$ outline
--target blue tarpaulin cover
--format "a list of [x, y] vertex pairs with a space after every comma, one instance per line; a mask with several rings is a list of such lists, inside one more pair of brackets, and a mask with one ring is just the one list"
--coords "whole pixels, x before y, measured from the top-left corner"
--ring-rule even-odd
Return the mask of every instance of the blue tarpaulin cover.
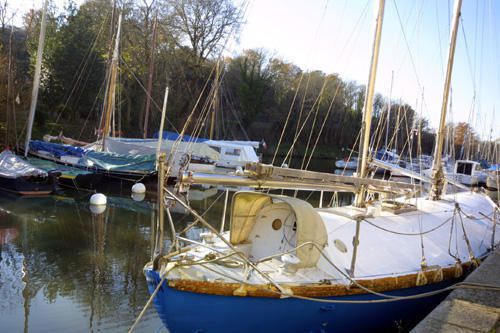
[[[182, 140], [180, 141], [187, 142], [204, 142], [209, 140], [205, 138], [197, 138], [187, 135], [183, 135]], [[163, 131], [163, 139], [168, 140], [176, 140], [179, 138], [179, 134], [174, 132], [168, 131]], [[154, 134], [154, 138], [158, 138], [159, 136], [159, 132]]]
[[91, 150], [63, 144], [45, 142], [34, 140], [30, 142], [30, 150], [40, 152], [46, 152], [55, 158], [59, 159], [64, 156], [72, 156], [81, 158], [78, 162], [69, 164], [79, 167], [110, 171], [149, 173], [155, 172], [156, 155], [137, 155], [119, 154], [103, 152], [98, 152]]
[[496, 165], [491, 165], [488, 169], [488, 170], [495, 171], [500, 171], [500, 164], [494, 164]]
[[59, 158], [62, 156], [69, 156], [82, 157], [86, 150], [80, 147], [76, 147], [69, 145], [62, 144], [52, 143], [36, 140], [32, 140], [30, 143], [30, 149], [36, 151], [45, 151], [49, 153], [55, 157]]
[[94, 167], [105, 170], [111, 171], [134, 172], [146, 172], [146, 173], [155, 171], [156, 156], [155, 154], [149, 155], [126, 155], [102, 152], [88, 151], [85, 155], [84, 159], [88, 161], [92, 161]]

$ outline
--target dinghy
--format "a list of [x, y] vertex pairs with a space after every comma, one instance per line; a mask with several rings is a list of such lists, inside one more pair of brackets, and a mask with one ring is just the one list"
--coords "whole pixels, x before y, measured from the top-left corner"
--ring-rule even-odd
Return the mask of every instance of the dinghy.
[[[21, 195], [45, 195], [49, 194], [53, 191], [53, 187], [51, 184], [49, 174], [41, 169], [35, 167], [15, 154], [8, 150], [5, 150], [0, 153], [0, 190]], [[55, 176], [53, 173], [51, 177]]]

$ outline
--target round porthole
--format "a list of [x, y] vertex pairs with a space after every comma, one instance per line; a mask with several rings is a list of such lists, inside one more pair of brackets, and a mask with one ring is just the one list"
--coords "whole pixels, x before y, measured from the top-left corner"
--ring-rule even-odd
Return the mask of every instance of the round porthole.
[[345, 253], [347, 252], [347, 248], [345, 244], [339, 239], [335, 239], [334, 242], [335, 247], [340, 251], [340, 252]]
[[272, 228], [275, 230], [279, 230], [282, 226], [282, 221], [280, 219], [276, 219], [274, 220], [273, 220], [272, 224]]

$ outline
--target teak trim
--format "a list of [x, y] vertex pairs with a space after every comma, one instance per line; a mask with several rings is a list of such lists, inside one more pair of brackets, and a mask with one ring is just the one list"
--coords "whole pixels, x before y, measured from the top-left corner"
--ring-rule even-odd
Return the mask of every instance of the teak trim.
[[[456, 279], [462, 276], [474, 267], [471, 261], [454, 266], [443, 268], [429, 268], [419, 272], [400, 276], [387, 277], [375, 279], [371, 279], [355, 280], [358, 284], [371, 290], [377, 292], [383, 292], [409, 288], [436, 283], [443, 281]], [[205, 294], [227, 296], [237, 296], [260, 297], [279, 298], [281, 296], [276, 287], [268, 284], [250, 284], [234, 283], [214, 281], [202, 281], [183, 279], [175, 279], [173, 280], [168, 280], [168, 286], [177, 290]], [[329, 284], [314, 283], [305, 285], [287, 284], [279, 284], [283, 287], [288, 290], [294, 295], [308, 297], [324, 297], [345, 296], [363, 294], [368, 293], [357, 285]]]

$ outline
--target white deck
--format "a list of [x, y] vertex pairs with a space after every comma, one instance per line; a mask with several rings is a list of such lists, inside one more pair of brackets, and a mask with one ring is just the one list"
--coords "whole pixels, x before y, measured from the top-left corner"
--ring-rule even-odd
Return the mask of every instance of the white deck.
[[[456, 213], [452, 231], [452, 220], [456, 201], [463, 212], [461, 216], [474, 257], [480, 257], [488, 253], [491, 244], [493, 223], [481, 214], [491, 217], [493, 212], [492, 202], [483, 195], [474, 193], [461, 193], [447, 196], [442, 200], [437, 202], [424, 199], [412, 200], [418, 210], [397, 215], [389, 212], [381, 211], [380, 207], [375, 206], [370, 210], [374, 216], [365, 218], [360, 224], [359, 244], [354, 277], [358, 279], [404, 275], [418, 272], [421, 268], [421, 238], [423, 241], [425, 258], [428, 266], [452, 267], [457, 261], [447, 252], [451, 234], [450, 252], [464, 262], [470, 261], [468, 248], [464, 238], [460, 217]], [[344, 274], [350, 268], [353, 250], [353, 238], [355, 234], [356, 221], [340, 214], [337, 209], [317, 209], [327, 230], [328, 240], [323, 252]], [[253, 261], [271, 254], [277, 254], [294, 248], [293, 218], [282, 216], [284, 227], [276, 231], [257, 223], [249, 236], [252, 242], [238, 246]], [[279, 257], [258, 264], [258, 269], [268, 274], [277, 283], [295, 283], [299, 284], [316, 283], [325, 279], [347, 284], [348, 280], [324, 258], [320, 257], [315, 267], [298, 269], [296, 273], [284, 273], [282, 262]], [[212, 263], [175, 269], [169, 273], [169, 278], [232, 282], [243, 281], [252, 284], [269, 283], [261, 275], [253, 270], [245, 271], [244, 266], [232, 268], [225, 265]], [[187, 254], [191, 260], [200, 260], [210, 253], [228, 254], [233, 251], [220, 240], [208, 245], [212, 250], [198, 245]], [[269, 212], [264, 214], [270, 223], [280, 215], [287, 215], [286, 211], [273, 213]], [[497, 224], [496, 239], [500, 238], [500, 228]], [[227, 259], [234, 260], [239, 257], [235, 256]]]

